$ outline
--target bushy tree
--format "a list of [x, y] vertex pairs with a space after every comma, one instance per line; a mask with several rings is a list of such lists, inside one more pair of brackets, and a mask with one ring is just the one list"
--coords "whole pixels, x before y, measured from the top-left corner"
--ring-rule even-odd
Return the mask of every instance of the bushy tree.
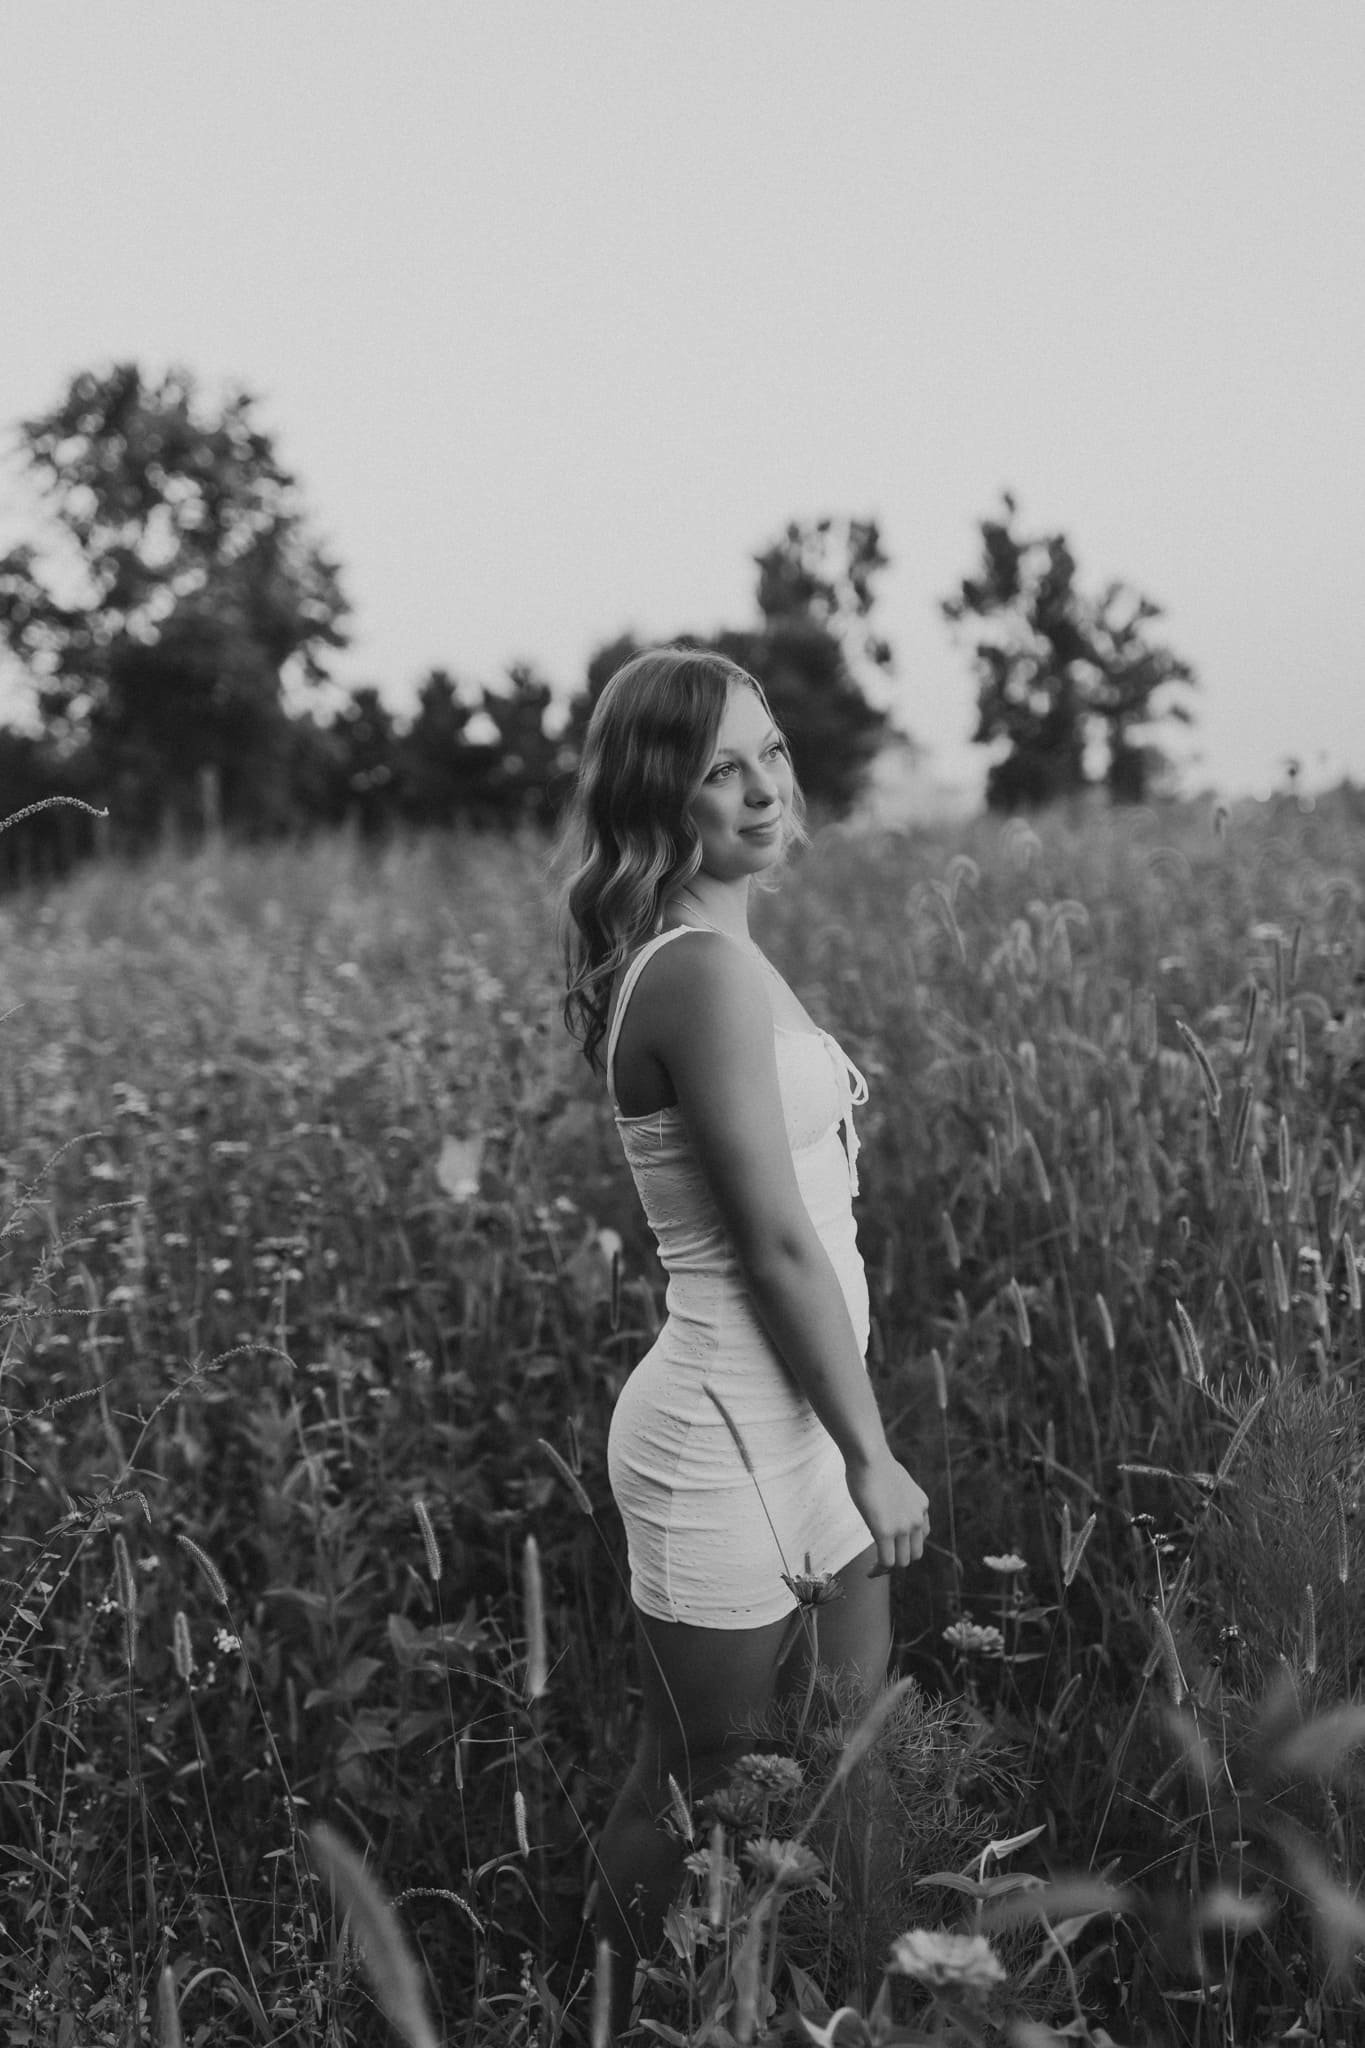
[[547, 825], [552, 821], [562, 765], [559, 748], [548, 732], [548, 721], [554, 702], [554, 688], [526, 664], [512, 666], [503, 689], [484, 689], [480, 709], [494, 730], [493, 757], [481, 794], [485, 815], [492, 811], [492, 821], [508, 827], [524, 824]]
[[895, 663], [890, 645], [875, 628], [872, 615], [876, 600], [873, 579], [888, 566], [876, 520], [836, 519], [826, 516], [810, 522], [789, 522], [783, 533], [754, 558], [758, 572], [756, 596], [759, 613], [769, 629], [791, 624], [819, 626], [839, 641], [850, 673], [858, 678], [863, 670], [889, 672]]
[[1017, 502], [1006, 492], [1001, 517], [981, 521], [981, 565], [940, 608], [948, 621], [986, 628], [972, 647], [978, 685], [977, 743], [1007, 742], [1007, 749], [987, 773], [987, 802], [993, 809], [1014, 810], [1077, 794], [1090, 785], [1085, 758], [1093, 740], [1103, 741], [1106, 754], [1103, 782], [1116, 801], [1141, 801], [1165, 756], [1149, 735], [1160, 719], [1190, 720], [1185, 704], [1162, 693], [1195, 684], [1194, 670], [1148, 636], [1151, 623], [1162, 616], [1160, 608], [1122, 582], [1111, 582], [1094, 598], [1078, 588], [1076, 560], [1063, 534], [1023, 535], [1017, 529]]
[[[892, 665], [891, 647], [874, 631], [872, 579], [886, 564], [875, 522], [824, 519], [807, 524], [792, 522], [776, 540], [755, 556], [758, 623], [709, 635], [680, 634], [670, 645], [713, 649], [738, 663], [761, 683], [790, 742], [795, 770], [814, 813], [832, 817], [845, 815], [862, 792], [869, 766], [886, 738], [888, 716], [868, 699], [858, 671], [887, 671]], [[592, 708], [609, 678], [641, 648], [629, 633], [601, 646], [589, 662], [585, 689], [573, 706], [565, 740], [576, 753]]]
[[492, 749], [469, 738], [469, 726], [477, 708], [461, 690], [456, 678], [444, 667], [430, 669], [419, 689], [416, 712], [397, 744], [398, 804], [405, 822], [417, 827], [445, 826], [470, 812], [489, 767]]
[[20, 454], [46, 517], [41, 543], [14, 547], [0, 559], [0, 638], [34, 685], [36, 708], [54, 745], [73, 751], [89, 745], [96, 770], [120, 806], [161, 809], [193, 806], [206, 769], [221, 788], [226, 811], [241, 822], [269, 824], [288, 807], [287, 775], [282, 774], [285, 676], [322, 679], [328, 651], [344, 644], [345, 601], [337, 568], [309, 534], [297, 488], [256, 417], [257, 401], [244, 391], [211, 405], [184, 369], [150, 382], [134, 362], [77, 375], [55, 409], [19, 427]]

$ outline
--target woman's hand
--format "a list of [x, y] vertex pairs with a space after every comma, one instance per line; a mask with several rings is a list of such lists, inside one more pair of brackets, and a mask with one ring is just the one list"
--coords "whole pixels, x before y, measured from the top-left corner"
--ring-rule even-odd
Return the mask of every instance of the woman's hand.
[[929, 1504], [925, 1492], [886, 1448], [871, 1458], [846, 1461], [845, 1472], [849, 1492], [877, 1547], [878, 1559], [869, 1576], [878, 1576], [921, 1558], [929, 1528]]

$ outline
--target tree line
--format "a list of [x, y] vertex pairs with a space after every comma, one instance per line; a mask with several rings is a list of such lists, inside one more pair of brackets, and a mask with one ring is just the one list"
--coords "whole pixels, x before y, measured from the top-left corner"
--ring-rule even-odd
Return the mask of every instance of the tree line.
[[[364, 834], [461, 823], [485, 830], [551, 826], [569, 786], [592, 703], [636, 643], [627, 635], [605, 640], [568, 696], [527, 665], [478, 686], [437, 665], [420, 682], [412, 715], [400, 719], [373, 683], [339, 690], [329, 675], [350, 615], [340, 568], [314, 536], [297, 482], [282, 465], [249, 392], [211, 403], [184, 369], [150, 380], [134, 362], [76, 375], [54, 409], [18, 426], [18, 453], [33, 500], [33, 537], [0, 554], [0, 651], [28, 689], [34, 720], [0, 729], [0, 816], [57, 793], [109, 810], [115, 843], [135, 851], [168, 832], [220, 827], [258, 838], [350, 821]], [[995, 748], [986, 797], [1002, 810], [1040, 803], [1086, 788], [1097, 737], [1108, 747], [1102, 779], [1118, 800], [1144, 796], [1160, 757], [1150, 736], [1158, 694], [1193, 681], [1192, 672], [1149, 638], [1157, 607], [1120, 584], [1086, 598], [1064, 537], [1022, 535], [1009, 496], [1001, 517], [981, 522], [982, 565], [941, 607], [949, 622], [974, 625], [979, 740]], [[674, 642], [719, 648], [760, 678], [791, 740], [796, 769], [817, 815], [844, 816], [856, 802], [891, 724], [868, 687], [895, 664], [876, 615], [877, 580], [888, 565], [875, 519], [795, 521], [755, 556], [754, 615], [746, 624]], [[45, 813], [0, 851], [62, 869], [90, 849], [93, 826], [83, 813], [65, 807]]]

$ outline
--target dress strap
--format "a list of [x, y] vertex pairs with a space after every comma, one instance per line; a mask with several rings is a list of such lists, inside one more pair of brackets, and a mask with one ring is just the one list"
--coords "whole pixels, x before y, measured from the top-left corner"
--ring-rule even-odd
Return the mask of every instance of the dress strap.
[[620, 1030], [626, 1009], [642, 969], [655, 952], [681, 932], [695, 927], [680, 925], [655, 935], [639, 949], [625, 971], [619, 990], [607, 1045], [605, 1075], [609, 1097], [615, 1109], [617, 1104], [614, 1082], [614, 1057]]
[[859, 1182], [856, 1163], [860, 1149], [860, 1142], [852, 1115], [853, 1108], [865, 1105], [868, 1100], [868, 1085], [865, 1078], [832, 1035], [822, 1030], [820, 1034], [832, 1058], [840, 1106], [840, 1119], [844, 1126], [846, 1151], [851, 1193], [859, 1194]]

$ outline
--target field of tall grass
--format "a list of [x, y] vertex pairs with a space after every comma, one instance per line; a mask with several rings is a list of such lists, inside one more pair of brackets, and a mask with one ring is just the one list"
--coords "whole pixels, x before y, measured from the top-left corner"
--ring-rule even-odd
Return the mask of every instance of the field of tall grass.
[[[0, 1206], [5, 1324], [0, 1387], [0, 2014], [13, 2044], [366, 2043], [407, 2036], [483, 2048], [572, 2048], [593, 2038], [593, 1942], [582, 1912], [591, 1848], [631, 1742], [631, 1629], [603, 1455], [612, 1400], [659, 1323], [661, 1284], [600, 1091], [562, 1031], [543, 848], [452, 837], [367, 855], [348, 841], [278, 852], [221, 849], [84, 875], [0, 906]], [[754, 1732], [753, 1757], [704, 1812], [675, 1801], [689, 1875], [640, 2009], [664, 2042], [899, 2042], [1360, 2043], [1365, 1942], [1365, 1444], [1360, 1433], [1365, 1233], [1365, 800], [978, 823], [926, 836], [824, 834], [755, 917], [761, 942], [867, 1075], [859, 1228], [873, 1299], [872, 1366], [893, 1442], [932, 1496], [934, 1546], [895, 1589], [899, 1683], [865, 1722], [823, 1682]]]

